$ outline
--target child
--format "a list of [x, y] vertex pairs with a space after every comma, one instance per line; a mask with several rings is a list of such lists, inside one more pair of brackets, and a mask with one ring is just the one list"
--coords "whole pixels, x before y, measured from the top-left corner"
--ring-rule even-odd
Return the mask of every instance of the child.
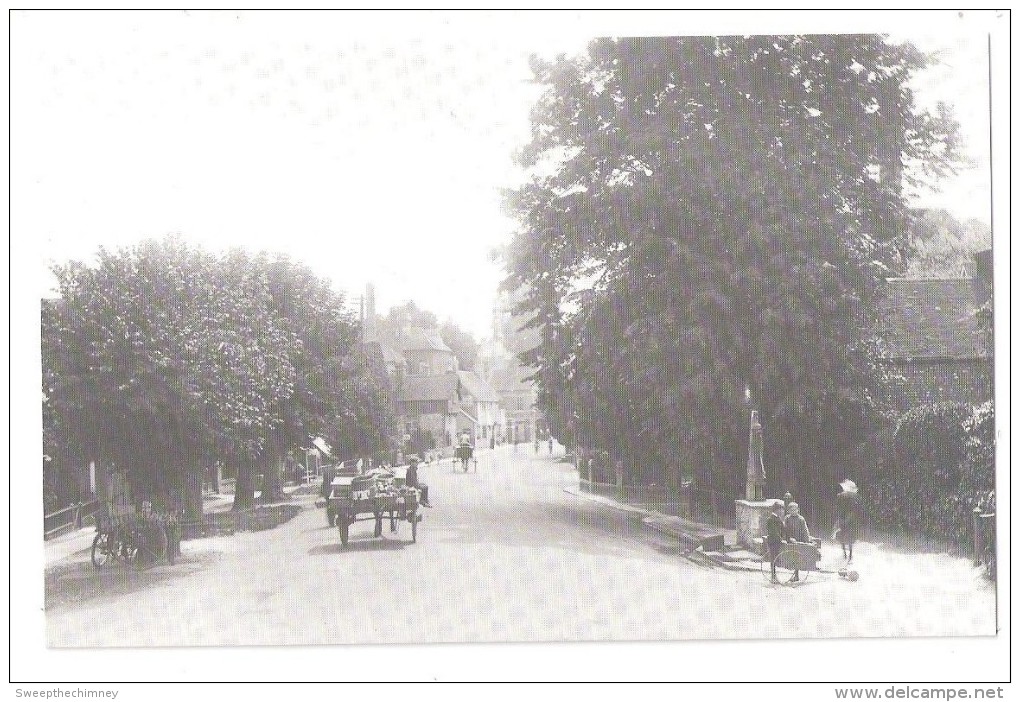
[[[787, 508], [789, 513], [784, 522], [784, 532], [788, 541], [806, 543], [812, 543], [812, 539], [805, 520], [803, 516], [799, 513], [799, 505], [795, 502], [790, 502]], [[795, 569], [791, 581], [795, 582], [799, 581], [799, 570]]]
[[771, 563], [771, 581], [774, 583], [779, 583], [776, 572], [776, 559], [780, 553], [784, 538], [785, 530], [782, 516], [783, 508], [783, 503], [778, 501], [773, 504], [772, 511], [769, 515], [765, 523], [766, 533], [766, 542], [768, 549], [768, 553]]

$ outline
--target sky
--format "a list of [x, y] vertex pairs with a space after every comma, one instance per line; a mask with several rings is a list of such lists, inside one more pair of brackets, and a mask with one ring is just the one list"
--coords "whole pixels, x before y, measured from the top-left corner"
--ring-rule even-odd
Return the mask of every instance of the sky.
[[[529, 140], [529, 110], [540, 92], [529, 81], [528, 56], [580, 52], [589, 38], [602, 34], [669, 33], [670, 24], [628, 15], [532, 14], [504, 15], [312, 13], [19, 13], [12, 18], [11, 59], [12, 256], [23, 257], [42, 295], [52, 288], [49, 263], [89, 259], [100, 245], [114, 249], [172, 233], [215, 252], [235, 246], [290, 254], [354, 297], [373, 282], [380, 312], [409, 299], [482, 338], [490, 334], [492, 307], [501, 272], [490, 253], [510, 237], [515, 224], [502, 213], [500, 191], [522, 180], [512, 155]], [[950, 102], [962, 124], [967, 157], [976, 165], [916, 204], [944, 206], [959, 216], [989, 220], [987, 34], [975, 30], [919, 34], [900, 27], [896, 34], [942, 56], [942, 63], [917, 78], [918, 103]], [[712, 33], [685, 21], [687, 16], [668, 14], [678, 33]], [[702, 20], [722, 34], [734, 28]]]

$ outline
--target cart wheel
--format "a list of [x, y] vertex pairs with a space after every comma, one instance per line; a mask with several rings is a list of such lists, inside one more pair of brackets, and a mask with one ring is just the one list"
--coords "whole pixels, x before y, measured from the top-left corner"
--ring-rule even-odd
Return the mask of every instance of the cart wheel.
[[416, 543], [417, 531], [419, 518], [415, 512], [410, 515], [411, 528], [412, 536], [412, 543]]
[[[776, 568], [776, 577], [779, 584], [790, 585], [806, 582], [813, 564], [809, 564], [799, 551], [792, 550], [781, 551], [775, 560]], [[771, 581], [771, 562], [766, 558], [761, 561], [761, 571], [766, 580]]]
[[137, 568], [152, 566], [163, 560], [167, 552], [168, 540], [166, 532], [163, 528], [157, 525], [151, 525], [141, 530], [138, 537], [139, 541], [133, 564]]
[[349, 524], [345, 515], [341, 514], [336, 516], [336, 521], [340, 534], [340, 538], [342, 546], [347, 546], [349, 539]]
[[112, 547], [110, 534], [106, 532], [99, 532], [94, 538], [91, 549], [91, 560], [94, 567], [98, 569], [109, 562], [112, 558]]

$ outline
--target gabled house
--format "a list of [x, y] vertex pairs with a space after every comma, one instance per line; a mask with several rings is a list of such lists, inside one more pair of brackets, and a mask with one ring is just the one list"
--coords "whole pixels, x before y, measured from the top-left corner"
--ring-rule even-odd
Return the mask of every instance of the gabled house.
[[464, 371], [451, 371], [440, 375], [410, 375], [405, 378], [402, 392], [398, 395], [398, 409], [406, 436], [430, 437], [436, 448], [453, 446], [466, 433], [475, 445], [482, 445], [490, 441], [502, 428], [499, 410], [500, 397], [475, 373]]
[[888, 278], [880, 312], [879, 333], [885, 348], [881, 363], [896, 377], [891, 386], [889, 400], [894, 407], [903, 410], [923, 404], [939, 402], [960, 402], [976, 404], [993, 397], [994, 354], [987, 322], [982, 319], [981, 307], [991, 299], [991, 253], [989, 249], [975, 256], [975, 274], [968, 278], [918, 279]]

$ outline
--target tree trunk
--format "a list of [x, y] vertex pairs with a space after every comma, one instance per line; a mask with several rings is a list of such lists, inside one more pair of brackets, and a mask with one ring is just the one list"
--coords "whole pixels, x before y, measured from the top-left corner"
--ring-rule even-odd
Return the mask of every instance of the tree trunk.
[[184, 494], [185, 502], [184, 507], [186, 515], [186, 519], [191, 522], [202, 522], [203, 512], [202, 479], [201, 474], [191, 469], [185, 477], [185, 487]]
[[282, 483], [281, 476], [284, 464], [284, 460], [282, 456], [270, 458], [267, 462], [264, 474], [264, 483], [262, 493], [260, 498], [260, 502], [265, 503], [271, 503], [284, 501], [288, 498], [282, 489]]
[[220, 495], [221, 487], [221, 462], [217, 459], [211, 459], [212, 463], [211, 471], [210, 475], [213, 492]]
[[232, 510], [239, 511], [252, 508], [254, 504], [254, 475], [255, 471], [254, 462], [250, 457], [245, 456], [239, 460], [234, 499]]

